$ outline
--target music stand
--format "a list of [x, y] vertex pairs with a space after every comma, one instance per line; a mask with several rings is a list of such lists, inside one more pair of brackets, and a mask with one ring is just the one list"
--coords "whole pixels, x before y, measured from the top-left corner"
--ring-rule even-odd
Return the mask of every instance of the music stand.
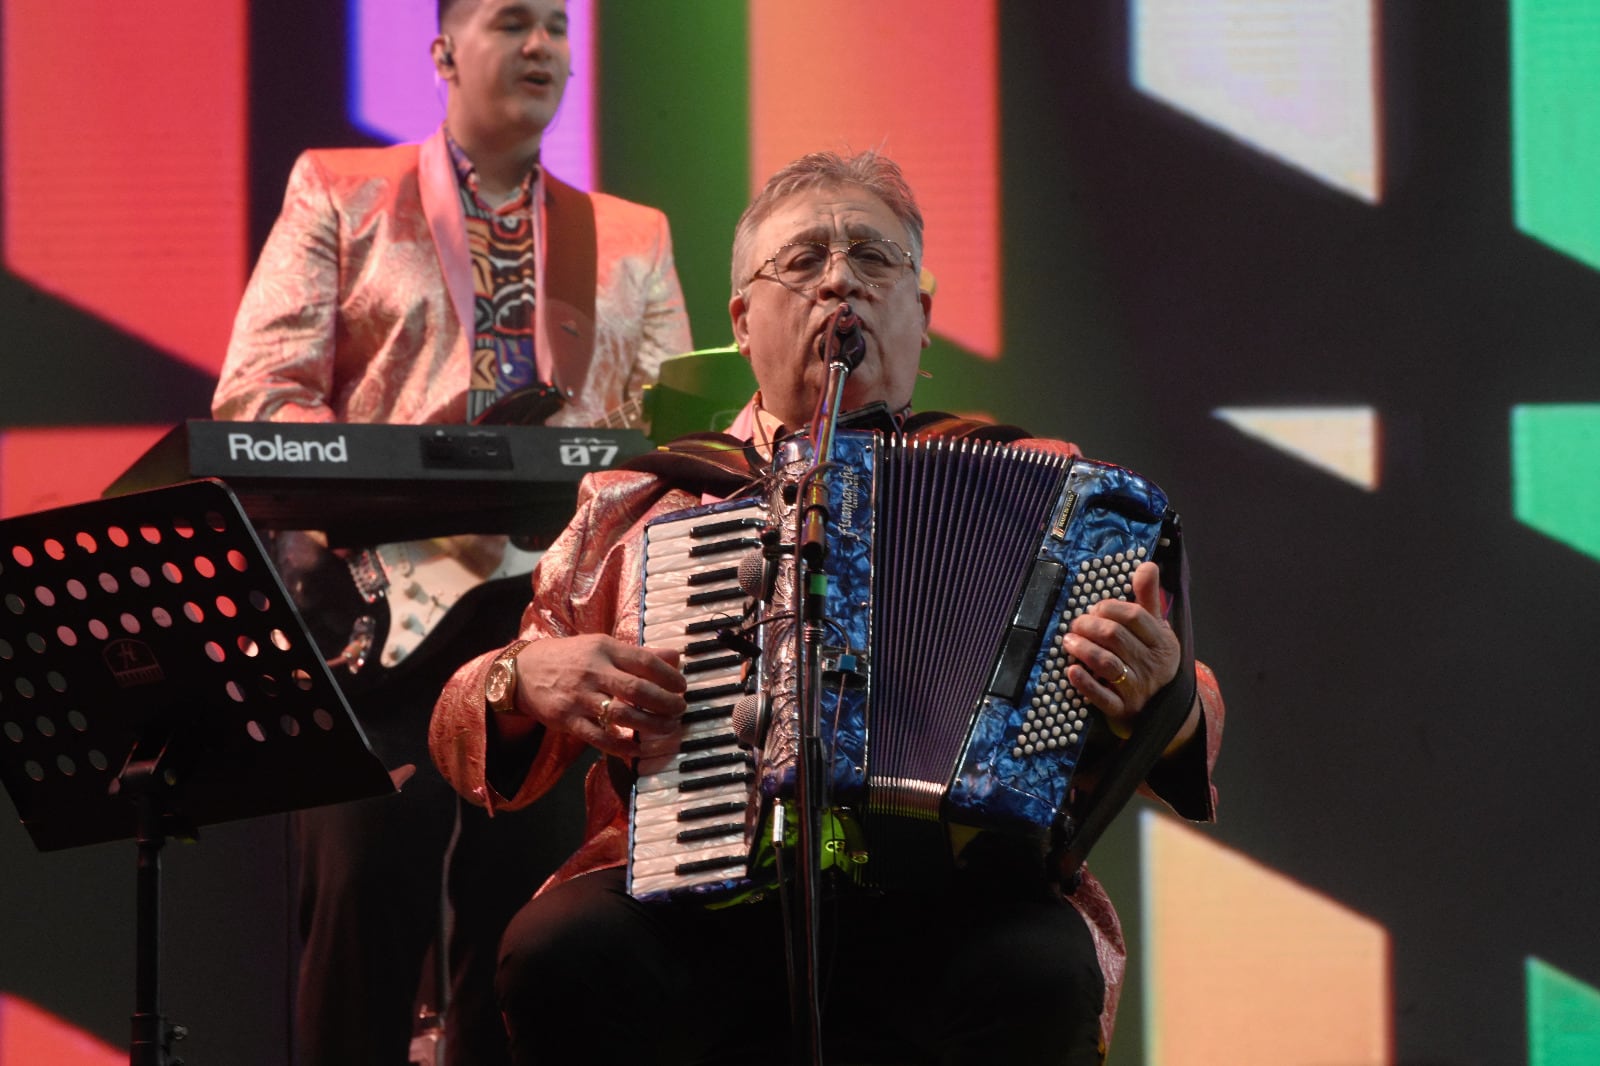
[[135, 1002], [130, 1050], [131, 1066], [167, 1066], [171, 1040], [183, 1033], [158, 1015], [159, 853], [167, 837], [192, 838], [203, 825], [380, 795], [395, 789], [359, 727], [233, 493], [218, 480], [191, 482], [0, 521], [0, 777], [36, 847], [45, 851], [133, 837], [138, 841]]

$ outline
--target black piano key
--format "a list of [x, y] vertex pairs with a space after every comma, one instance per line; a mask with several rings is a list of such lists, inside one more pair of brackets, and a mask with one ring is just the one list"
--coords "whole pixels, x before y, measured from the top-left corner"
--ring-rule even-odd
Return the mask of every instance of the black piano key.
[[677, 842], [685, 844], [725, 836], [734, 833], [744, 833], [744, 822], [734, 823], [722, 823], [681, 831], [675, 838]]
[[733, 801], [685, 808], [678, 811], [676, 819], [681, 822], [693, 821], [709, 818], [717, 818], [732, 815], [743, 815], [747, 809], [745, 803]]
[[681, 792], [691, 792], [720, 787], [726, 785], [745, 783], [753, 779], [753, 772], [745, 770], [738, 772], [733, 772], [682, 781], [677, 788]]
[[732, 551], [747, 551], [761, 546], [759, 539], [744, 537], [701, 544], [692, 546], [687, 553], [690, 558], [700, 558]]
[[686, 677], [692, 675], [720, 670], [739, 665], [745, 661], [744, 657], [734, 652], [726, 655], [713, 658], [702, 659], [682, 664], [681, 671]]
[[686, 702], [692, 704], [714, 699], [725, 696], [736, 696], [744, 693], [745, 687], [743, 681], [735, 681], [726, 684], [706, 687], [701, 689], [688, 689], [684, 696]]
[[734, 600], [742, 600], [747, 596], [741, 587], [734, 586], [724, 588], [708, 590], [692, 594], [683, 601], [690, 606], [699, 606]]
[[683, 740], [679, 746], [679, 751], [685, 753], [708, 750], [738, 743], [736, 735], [730, 732]]
[[680, 864], [675, 867], [675, 873], [680, 876], [687, 876], [725, 869], [742, 868], [746, 866], [747, 859], [741, 855], [716, 858], [707, 858], [688, 863]]
[[[711, 639], [687, 643], [683, 650], [683, 655], [695, 655], [724, 649], [724, 643], [719, 639]], [[686, 628], [686, 634], [692, 631]]]
[[696, 539], [708, 537], [715, 537], [748, 529], [762, 527], [763, 521], [758, 517], [745, 516], [737, 518], [713, 522], [691, 527], [689, 536]]
[[736, 765], [749, 765], [749, 757], [744, 751], [738, 751], [685, 759], [677, 766], [679, 771], [686, 774], [704, 770]]
[[730, 703], [688, 711], [679, 719], [683, 724], [688, 725], [720, 718], [731, 718], [734, 705]]
[[726, 567], [719, 569], [700, 571], [689, 574], [686, 579], [686, 586], [693, 587], [731, 582], [736, 583], [738, 578], [738, 567]]

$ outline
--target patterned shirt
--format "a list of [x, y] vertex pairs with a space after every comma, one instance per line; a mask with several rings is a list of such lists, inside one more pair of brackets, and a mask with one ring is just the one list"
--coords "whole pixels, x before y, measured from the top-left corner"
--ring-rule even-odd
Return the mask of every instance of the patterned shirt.
[[446, 140], [456, 171], [472, 263], [475, 298], [474, 342], [467, 416], [472, 421], [503, 395], [539, 382], [535, 356], [537, 243], [535, 238], [534, 207], [539, 171], [537, 164], [529, 170], [515, 196], [499, 206], [492, 206], [481, 197], [475, 165], [447, 132]]

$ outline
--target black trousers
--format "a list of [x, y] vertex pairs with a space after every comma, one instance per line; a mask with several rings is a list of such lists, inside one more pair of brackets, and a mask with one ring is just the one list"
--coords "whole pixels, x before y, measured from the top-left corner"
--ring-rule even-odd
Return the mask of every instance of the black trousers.
[[432, 764], [426, 748], [427, 726], [436, 697], [455, 667], [477, 653], [510, 640], [527, 593], [521, 588], [508, 603], [481, 613], [499, 624], [463, 635], [395, 683], [352, 702], [370, 742], [387, 767], [413, 763], [417, 772], [395, 795], [298, 812], [293, 820], [300, 866], [298, 916], [302, 944], [296, 995], [296, 1042], [301, 1066], [404, 1066], [414, 1025], [418, 990], [428, 952], [441, 928], [441, 899], [447, 897], [451, 913], [446, 1054], [450, 1066], [504, 1066], [509, 1062], [504, 1028], [493, 992], [498, 943], [506, 924], [549, 874], [581, 844], [584, 818], [581, 765], [530, 809], [487, 817], [481, 808], [460, 801]]
[[[626, 895], [620, 868], [574, 878], [524, 907], [506, 930], [497, 983], [516, 1064], [787, 1064], [792, 1046], [781, 908], [772, 900], [715, 910], [692, 905], [638, 903]], [[828, 1064], [1100, 1064], [1099, 1028], [1105, 986], [1088, 929], [1076, 911], [1042, 889], [1018, 891], [1014, 882], [974, 874], [941, 893], [849, 897], [825, 903], [822, 925], [824, 1051]]]

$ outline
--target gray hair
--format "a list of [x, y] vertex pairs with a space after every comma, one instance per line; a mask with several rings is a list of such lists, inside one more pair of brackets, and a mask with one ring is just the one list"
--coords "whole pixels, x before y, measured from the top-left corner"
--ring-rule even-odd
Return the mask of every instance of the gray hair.
[[745, 266], [754, 232], [781, 201], [797, 193], [838, 186], [856, 186], [879, 198], [906, 228], [913, 262], [921, 267], [923, 218], [914, 196], [899, 166], [891, 159], [871, 149], [850, 157], [831, 152], [815, 152], [795, 160], [773, 174], [742, 214], [736, 226], [732, 250], [732, 289], [737, 293], [749, 279]]

